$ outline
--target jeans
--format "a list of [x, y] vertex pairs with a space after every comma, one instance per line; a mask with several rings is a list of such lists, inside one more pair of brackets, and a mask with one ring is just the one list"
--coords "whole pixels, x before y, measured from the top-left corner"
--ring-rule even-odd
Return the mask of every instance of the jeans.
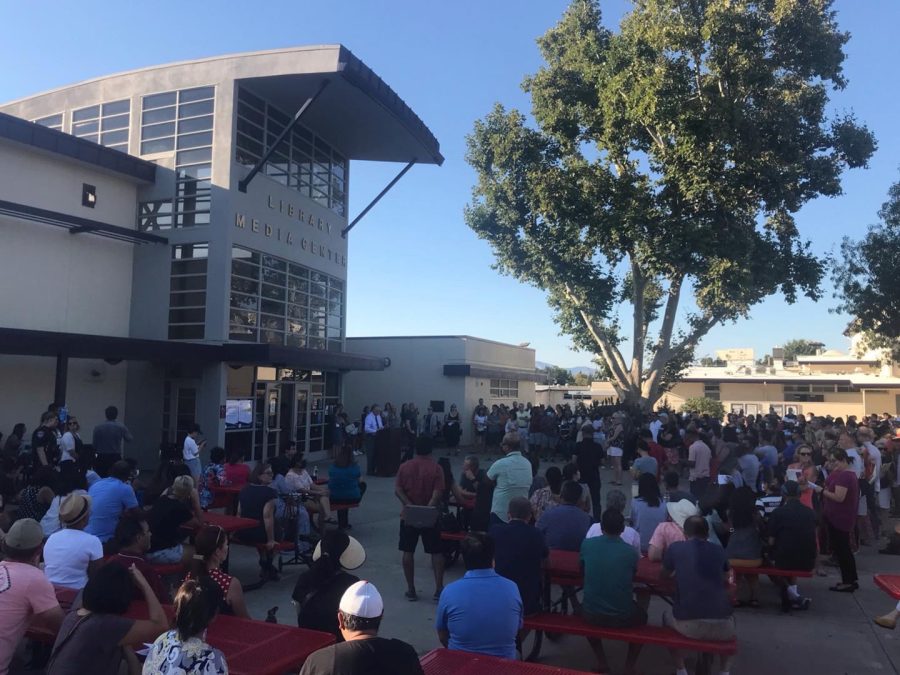
[[184, 463], [188, 468], [196, 484], [198, 481], [201, 474], [201, 464], [199, 458], [195, 458], [193, 459], [185, 460]]
[[858, 579], [855, 558], [852, 552], [850, 542], [850, 533], [845, 531], [839, 530], [829, 523], [828, 526], [829, 538], [832, 550], [841, 570], [842, 582], [845, 584], [856, 583]]

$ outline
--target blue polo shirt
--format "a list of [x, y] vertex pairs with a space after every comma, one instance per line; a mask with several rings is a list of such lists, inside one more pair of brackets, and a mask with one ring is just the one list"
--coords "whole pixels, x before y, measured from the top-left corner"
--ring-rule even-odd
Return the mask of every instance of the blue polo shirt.
[[577, 505], [561, 504], [544, 511], [536, 525], [537, 529], [542, 533], [549, 548], [554, 550], [579, 551], [588, 531], [592, 524], [591, 517]]
[[523, 607], [519, 592], [515, 583], [499, 575], [492, 569], [468, 570], [463, 578], [446, 586], [441, 594], [435, 621], [435, 629], [449, 631], [449, 649], [483, 654], [510, 659], [516, 659], [516, 636], [523, 624]]
[[116, 478], [108, 477], [98, 481], [89, 487], [88, 493], [92, 500], [90, 516], [85, 531], [96, 536], [104, 543], [112, 538], [122, 513], [127, 510], [138, 507], [138, 503], [132, 486]]

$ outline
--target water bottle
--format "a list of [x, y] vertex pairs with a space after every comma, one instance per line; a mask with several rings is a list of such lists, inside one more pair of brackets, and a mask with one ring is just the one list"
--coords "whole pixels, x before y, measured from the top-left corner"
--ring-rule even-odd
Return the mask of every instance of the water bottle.
[[315, 466], [313, 472], [313, 479], [315, 483], [318, 479], [318, 466]]

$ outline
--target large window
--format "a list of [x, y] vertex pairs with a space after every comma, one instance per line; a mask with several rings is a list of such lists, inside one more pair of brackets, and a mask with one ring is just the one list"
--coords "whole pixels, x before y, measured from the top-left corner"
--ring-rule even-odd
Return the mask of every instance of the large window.
[[210, 224], [212, 142], [214, 121], [214, 87], [210, 86], [150, 95], [142, 98], [141, 140], [140, 155], [150, 155], [175, 152], [176, 192], [173, 200], [167, 199], [141, 203], [139, 214], [139, 226], [141, 230], [161, 230]]
[[518, 380], [502, 379], [492, 379], [490, 385], [490, 398], [518, 398]]
[[[348, 169], [346, 159], [324, 141], [299, 123], [275, 150], [264, 167], [265, 174], [283, 185], [293, 188], [339, 215], [344, 216], [346, 212], [346, 204]], [[235, 159], [238, 163], [251, 167], [257, 164], [263, 155], [275, 142], [278, 136], [290, 122], [291, 116], [241, 87], [238, 92], [237, 127]]]
[[51, 115], [37, 119], [31, 121], [35, 123], [55, 130], [62, 131], [63, 129], [63, 116], [62, 112], [57, 114]]
[[704, 397], [708, 399], [719, 401], [720, 399], [720, 385], [717, 383], [704, 383]]
[[338, 351], [342, 350], [344, 305], [344, 281], [270, 255], [233, 247], [232, 254], [229, 339]]
[[172, 250], [168, 338], [173, 339], [200, 339], [204, 337], [205, 320], [208, 243], [173, 246]]
[[72, 110], [72, 134], [78, 137], [86, 139], [127, 153], [128, 149], [130, 118], [130, 103], [128, 99], [114, 101]]

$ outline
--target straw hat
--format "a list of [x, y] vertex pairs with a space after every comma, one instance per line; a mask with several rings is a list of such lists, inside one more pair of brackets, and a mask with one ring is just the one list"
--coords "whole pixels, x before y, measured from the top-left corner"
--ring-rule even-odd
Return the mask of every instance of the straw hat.
[[697, 506], [687, 499], [683, 499], [677, 502], [669, 502], [666, 506], [669, 517], [683, 530], [686, 518], [700, 514]]
[[90, 512], [91, 503], [91, 499], [88, 495], [74, 494], [69, 494], [62, 502], [59, 508], [59, 519], [62, 524], [66, 526], [71, 526], [77, 524], [88, 516]]

